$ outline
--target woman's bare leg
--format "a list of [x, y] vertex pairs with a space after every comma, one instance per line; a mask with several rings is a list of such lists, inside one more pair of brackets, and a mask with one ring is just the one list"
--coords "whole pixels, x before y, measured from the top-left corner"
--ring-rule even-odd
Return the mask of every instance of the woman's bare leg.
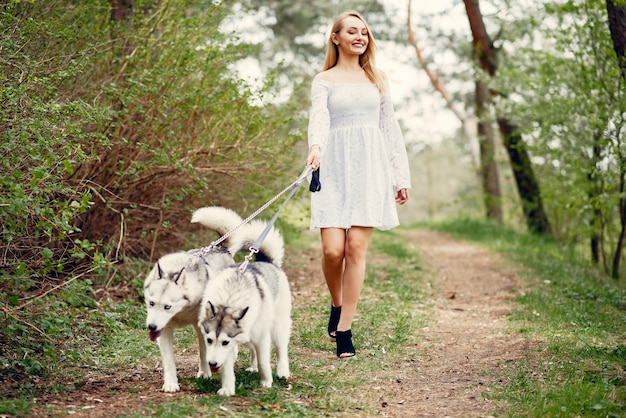
[[351, 329], [353, 319], [356, 311], [358, 299], [362, 289], [365, 277], [366, 263], [366, 255], [373, 228], [369, 227], [351, 227], [346, 234], [345, 247], [345, 268], [343, 273], [342, 306], [341, 315], [337, 329], [339, 331], [345, 331]]
[[[347, 231], [336, 228], [325, 228], [321, 230], [321, 235], [323, 252], [322, 267], [334, 307], [342, 307], [337, 328], [337, 354], [341, 359], [356, 355], [351, 339], [351, 326], [356, 311], [358, 299], [362, 289], [365, 277], [366, 255], [373, 228], [369, 227], [352, 227]], [[329, 322], [329, 335], [334, 336], [331, 327]]]
[[333, 306], [341, 307], [343, 302], [343, 283], [346, 234], [346, 230], [338, 228], [321, 228], [322, 253], [322, 268], [324, 275], [331, 297]]

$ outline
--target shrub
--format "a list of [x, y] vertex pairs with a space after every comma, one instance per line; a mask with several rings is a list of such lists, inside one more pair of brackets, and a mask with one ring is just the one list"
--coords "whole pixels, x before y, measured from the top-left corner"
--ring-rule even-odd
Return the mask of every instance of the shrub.
[[[99, 285], [106, 267], [131, 255], [152, 259], [161, 253], [185, 246], [190, 228], [190, 209], [219, 203], [244, 212], [274, 193], [283, 180], [278, 174], [291, 164], [291, 148], [296, 138], [289, 134], [291, 120], [281, 108], [252, 105], [257, 96], [246, 84], [232, 75], [232, 65], [252, 51], [249, 46], [220, 32], [220, 23], [227, 11], [221, 6], [199, 1], [135, 1], [135, 13], [122, 20], [112, 22], [109, 3], [101, 0], [57, 1], [13, 1], [0, 5], [0, 110], [3, 123], [0, 132], [0, 221], [2, 225], [0, 272], [0, 370], [6, 373], [43, 374], [47, 368], [45, 360], [58, 354], [56, 336], [84, 321], [85, 309], [94, 303], [93, 286]], [[258, 95], [271, 91], [271, 76]]]

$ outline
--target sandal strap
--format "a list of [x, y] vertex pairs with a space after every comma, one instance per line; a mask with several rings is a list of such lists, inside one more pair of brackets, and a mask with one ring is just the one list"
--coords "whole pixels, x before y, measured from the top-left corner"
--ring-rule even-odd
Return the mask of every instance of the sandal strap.
[[[352, 342], [352, 334], [350, 329], [346, 331], [336, 331], [337, 357], [344, 358], [352, 357], [356, 355], [356, 351]], [[342, 357], [342, 354], [347, 354]]]
[[330, 338], [335, 338], [335, 335], [331, 334], [336, 332], [340, 317], [341, 313], [341, 306], [337, 307], [336, 307], [331, 304], [331, 310], [328, 325], [327, 331]]

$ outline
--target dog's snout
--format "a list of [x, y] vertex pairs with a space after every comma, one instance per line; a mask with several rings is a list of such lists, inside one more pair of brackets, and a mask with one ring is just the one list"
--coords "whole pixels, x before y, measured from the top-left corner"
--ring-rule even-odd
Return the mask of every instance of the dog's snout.
[[155, 331], [157, 330], [157, 326], [154, 324], [150, 324], [149, 323], [148, 328], [151, 331]]
[[220, 367], [217, 362], [209, 362], [209, 367], [212, 373], [219, 373], [220, 371]]

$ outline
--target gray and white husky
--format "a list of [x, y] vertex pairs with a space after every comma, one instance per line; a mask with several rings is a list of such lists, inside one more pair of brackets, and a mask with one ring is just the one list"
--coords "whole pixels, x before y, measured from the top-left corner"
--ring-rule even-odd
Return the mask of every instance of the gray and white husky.
[[[290, 374], [289, 368], [288, 349], [291, 332], [291, 293], [287, 277], [281, 267], [284, 253], [284, 246], [282, 237], [278, 231], [272, 228], [260, 246], [254, 262], [249, 263], [242, 273], [239, 265], [230, 266], [224, 269], [207, 284], [199, 313], [198, 324], [207, 343], [207, 361], [212, 372], [221, 374], [221, 387], [217, 393], [224, 396], [231, 396], [235, 394], [235, 378], [234, 367], [237, 356], [237, 348], [240, 344], [250, 346], [253, 366], [258, 366], [261, 386], [272, 387], [271, 349], [273, 344], [276, 352], [276, 373], [279, 378], [288, 378]], [[249, 224], [249, 232], [256, 230], [251, 236], [259, 237], [267, 224], [256, 221]], [[237, 245], [243, 249], [252, 242], [245, 241]]]
[[[158, 341], [162, 359], [164, 380], [162, 388], [163, 392], [175, 392], [180, 390], [175, 363], [173, 337], [175, 327], [193, 326], [198, 336], [200, 359], [197, 377], [211, 377], [211, 372], [206, 360], [206, 342], [198, 326], [199, 308], [207, 282], [228, 266], [235, 263], [233, 256], [241, 247], [241, 238], [233, 242], [234, 233], [223, 245], [219, 245], [204, 254], [197, 250], [175, 252], [164, 256], [159, 259], [144, 281], [144, 294], [147, 311], [146, 323], [151, 341]], [[222, 236], [242, 223], [242, 218], [232, 210], [220, 207], [207, 207], [199, 209], [193, 213], [191, 222], [202, 224]]]

